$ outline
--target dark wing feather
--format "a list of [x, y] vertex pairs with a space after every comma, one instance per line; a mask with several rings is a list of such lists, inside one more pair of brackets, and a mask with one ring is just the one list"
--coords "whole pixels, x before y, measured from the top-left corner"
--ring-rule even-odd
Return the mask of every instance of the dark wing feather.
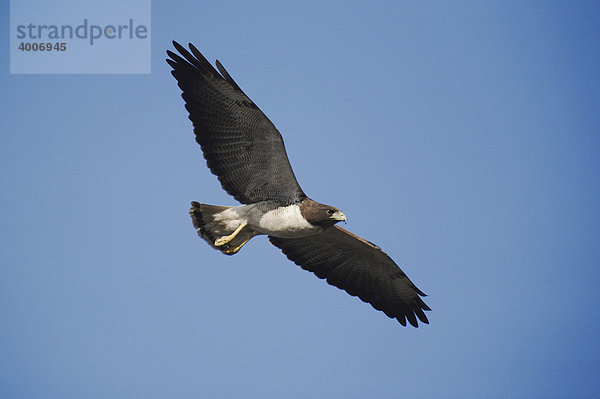
[[218, 61], [217, 66], [220, 73], [212, 66], [194, 46], [190, 44], [191, 53], [177, 43], [172, 42], [181, 56], [169, 51], [167, 61], [173, 68], [172, 74], [177, 80], [190, 115], [197, 141], [202, 149], [209, 168], [218, 178], [226, 191], [240, 202], [247, 204], [267, 200], [272, 200], [281, 204], [289, 204], [301, 201], [305, 196], [296, 179], [289, 162], [281, 135], [272, 123], [252, 101], [244, 93]]
[[337, 226], [334, 226], [319, 234], [301, 238], [285, 238], [269, 237], [271, 243], [281, 249], [286, 256], [304, 269], [312, 272], [318, 277], [324, 279], [329, 283], [370, 304], [376, 309], [382, 311], [391, 318], [395, 318], [405, 327], [407, 319], [413, 327], [418, 327], [417, 317], [421, 322], [429, 324], [424, 312], [430, 310], [420, 297], [426, 295], [417, 288], [391, 258], [375, 245]]

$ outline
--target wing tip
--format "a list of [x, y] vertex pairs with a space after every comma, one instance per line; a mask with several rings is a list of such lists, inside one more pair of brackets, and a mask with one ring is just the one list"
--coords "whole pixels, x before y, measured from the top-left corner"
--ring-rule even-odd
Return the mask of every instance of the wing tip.
[[187, 51], [182, 45], [177, 42], [178, 41], [173, 40], [172, 43], [176, 50], [180, 52], [184, 52]]
[[423, 310], [419, 308], [415, 308], [409, 312], [396, 317], [395, 318], [402, 326], [406, 327], [408, 323], [415, 328], [419, 327], [418, 321], [424, 324], [429, 324], [429, 320], [423, 312]]

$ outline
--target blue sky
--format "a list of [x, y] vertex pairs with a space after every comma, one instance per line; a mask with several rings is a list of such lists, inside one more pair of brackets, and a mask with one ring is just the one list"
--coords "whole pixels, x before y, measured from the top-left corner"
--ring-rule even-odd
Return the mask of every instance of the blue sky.
[[[461, 398], [588, 398], [600, 395], [599, 291], [600, 235], [600, 8], [596, 2], [363, 2], [222, 2], [152, 2], [152, 73], [148, 75], [9, 75], [8, 40], [2, 41], [0, 167], [2, 229], [0, 233], [0, 398], [266, 398], [396, 397]], [[195, 44], [211, 62], [217, 58], [282, 132], [294, 170], [303, 188], [314, 199], [337, 206], [349, 217], [348, 229], [380, 245], [426, 294], [431, 325], [409, 329], [293, 265], [261, 236], [256, 238], [231, 258], [209, 248], [195, 233], [187, 212], [190, 201], [235, 205], [206, 167], [164, 53], [173, 39]], [[0, 6], [8, 23], [8, 3]]]

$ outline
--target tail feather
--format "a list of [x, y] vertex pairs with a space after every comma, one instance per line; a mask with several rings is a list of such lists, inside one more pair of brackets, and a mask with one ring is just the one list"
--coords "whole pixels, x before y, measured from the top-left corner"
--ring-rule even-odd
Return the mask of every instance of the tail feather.
[[228, 255], [232, 255], [238, 252], [245, 243], [257, 233], [249, 227], [245, 228], [236, 235], [229, 243], [219, 246], [215, 246], [215, 239], [232, 234], [239, 225], [240, 222], [234, 218], [228, 217], [226, 211], [237, 207], [208, 205], [199, 203], [194, 201], [189, 211], [191, 217], [198, 234], [212, 247], [219, 250], [223, 253]]

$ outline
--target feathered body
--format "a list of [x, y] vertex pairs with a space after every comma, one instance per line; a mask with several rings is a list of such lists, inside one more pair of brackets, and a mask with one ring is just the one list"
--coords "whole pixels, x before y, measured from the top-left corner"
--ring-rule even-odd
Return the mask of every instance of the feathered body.
[[340, 221], [346, 221], [346, 216], [336, 208], [311, 200], [300, 187], [289, 162], [281, 134], [271, 122], [242, 90], [218, 61], [216, 70], [193, 45], [189, 45], [190, 52], [177, 43], [172, 42], [181, 56], [169, 51], [167, 61], [173, 68], [172, 75], [176, 78], [192, 122], [197, 143], [201, 146], [208, 168], [218, 177], [223, 189], [244, 205], [234, 207], [209, 205], [193, 202], [189, 212], [198, 234], [214, 248], [228, 255], [236, 254], [253, 236], [264, 235], [292, 261], [333, 285], [361, 299], [404, 325], [408, 322], [417, 328], [418, 320], [428, 324], [424, 311], [430, 310], [420, 297], [425, 295], [408, 278], [392, 259], [377, 246], [335, 225]]

